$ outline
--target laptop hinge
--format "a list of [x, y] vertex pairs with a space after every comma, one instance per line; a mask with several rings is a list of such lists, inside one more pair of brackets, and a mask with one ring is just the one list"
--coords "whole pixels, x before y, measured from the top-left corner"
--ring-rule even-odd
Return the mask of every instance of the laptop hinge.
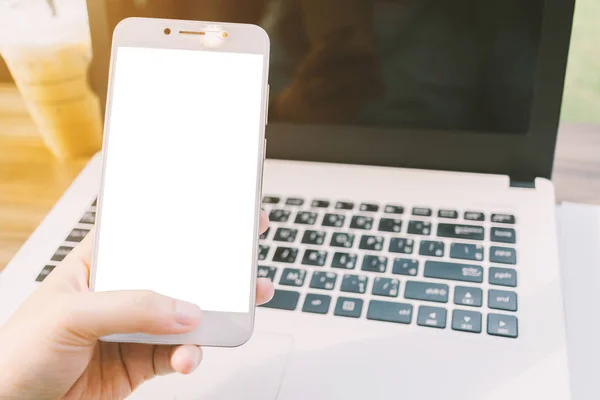
[[510, 187], [517, 188], [521, 188], [534, 189], [536, 188], [535, 181], [536, 180], [530, 181], [519, 181], [511, 179], [510, 182]]

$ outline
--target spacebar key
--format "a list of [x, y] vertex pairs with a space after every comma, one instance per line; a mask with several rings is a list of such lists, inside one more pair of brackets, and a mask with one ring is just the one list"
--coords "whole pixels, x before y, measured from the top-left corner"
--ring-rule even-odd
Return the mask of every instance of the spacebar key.
[[300, 294], [298, 292], [283, 290], [275, 290], [273, 298], [267, 303], [263, 305], [263, 307], [279, 309], [288, 310], [295, 310], [297, 306]]

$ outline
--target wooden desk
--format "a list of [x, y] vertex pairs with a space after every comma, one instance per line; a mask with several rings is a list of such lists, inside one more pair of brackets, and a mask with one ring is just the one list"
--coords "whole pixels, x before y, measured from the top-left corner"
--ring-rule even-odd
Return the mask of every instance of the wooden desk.
[[19, 95], [13, 85], [0, 85], [0, 271], [4, 267], [44, 217], [84, 166], [87, 160], [80, 160], [62, 164], [57, 163], [40, 139]]
[[[0, 270], [5, 266], [15, 253], [44, 217], [85, 164], [86, 160], [73, 161], [62, 165], [57, 163], [46, 149], [39, 138], [33, 125], [15, 88], [10, 85], [0, 85]], [[600, 127], [580, 125], [568, 125], [561, 128], [554, 179], [557, 189], [557, 201], [570, 201], [600, 204]]]

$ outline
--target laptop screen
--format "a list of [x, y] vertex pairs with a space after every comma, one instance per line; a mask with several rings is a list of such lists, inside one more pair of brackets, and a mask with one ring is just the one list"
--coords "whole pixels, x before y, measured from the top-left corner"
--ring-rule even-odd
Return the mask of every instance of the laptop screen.
[[271, 37], [270, 94], [269, 121], [289, 124], [336, 125], [434, 131], [459, 131], [524, 135], [529, 131], [544, 7], [544, 0], [210, 0], [106, 0], [110, 31], [123, 18], [133, 16], [252, 23], [262, 26]]

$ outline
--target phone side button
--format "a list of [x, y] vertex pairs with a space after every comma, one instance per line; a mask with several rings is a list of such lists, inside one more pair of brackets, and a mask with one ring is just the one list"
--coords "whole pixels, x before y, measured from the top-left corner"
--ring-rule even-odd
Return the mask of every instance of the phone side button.
[[267, 139], [264, 139], [264, 144], [263, 157], [263, 161], [266, 160], [267, 156]]
[[267, 85], [267, 91], [265, 109], [265, 127], [268, 123], [269, 108], [270, 94], [270, 85]]
[[273, 298], [267, 303], [261, 306], [263, 307], [279, 309], [286, 310], [295, 310], [297, 306], [300, 294], [298, 292], [283, 290], [275, 290]]

